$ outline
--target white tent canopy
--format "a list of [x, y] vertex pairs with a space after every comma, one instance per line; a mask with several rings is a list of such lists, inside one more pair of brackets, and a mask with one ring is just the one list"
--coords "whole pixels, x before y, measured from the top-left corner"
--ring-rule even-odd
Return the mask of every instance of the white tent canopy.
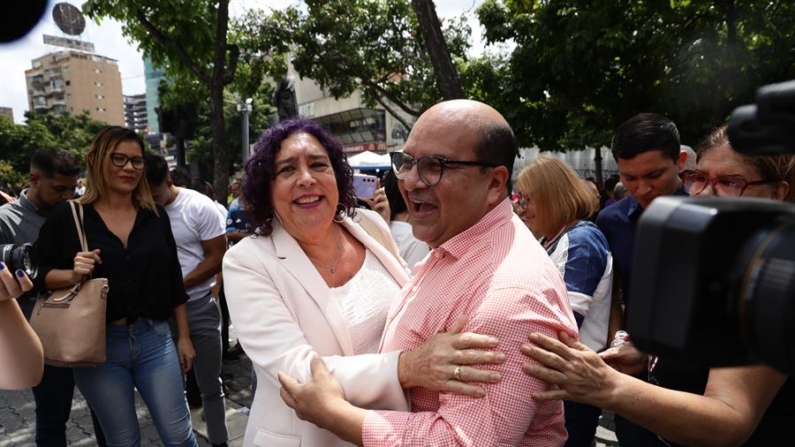
[[389, 154], [380, 155], [370, 151], [366, 151], [347, 158], [349, 165], [355, 169], [375, 169], [386, 170], [391, 167], [391, 159]]

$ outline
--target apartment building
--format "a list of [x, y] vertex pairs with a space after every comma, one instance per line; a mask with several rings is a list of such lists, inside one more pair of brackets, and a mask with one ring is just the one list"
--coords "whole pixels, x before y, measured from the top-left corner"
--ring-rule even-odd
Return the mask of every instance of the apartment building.
[[125, 113], [120, 72], [116, 60], [95, 54], [73, 50], [62, 50], [47, 54], [32, 61], [32, 67], [25, 72], [30, 110], [40, 113], [69, 114], [77, 115], [86, 110], [91, 118], [114, 125], [125, 126]]
[[141, 132], [150, 133], [149, 124], [147, 114], [147, 105], [146, 94], [140, 94], [136, 95], [124, 95], [125, 127]]

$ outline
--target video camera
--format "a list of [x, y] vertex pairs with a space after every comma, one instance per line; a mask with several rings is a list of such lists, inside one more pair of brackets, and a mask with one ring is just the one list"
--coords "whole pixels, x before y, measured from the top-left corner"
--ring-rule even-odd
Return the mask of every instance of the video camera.
[[[661, 197], [654, 200], [639, 219], [636, 237], [633, 276], [630, 288], [632, 300], [627, 309], [627, 329], [637, 347], [642, 351], [706, 366], [723, 366], [766, 363], [788, 374], [795, 373], [795, 204], [759, 199]], [[729, 121], [727, 133], [733, 148], [747, 154], [764, 155], [795, 152], [795, 81], [761, 87], [757, 92], [756, 104], [735, 108]]]
[[13, 273], [17, 270], [22, 270], [31, 278], [35, 277], [37, 270], [37, 265], [35, 261], [33, 244], [28, 243], [22, 244], [0, 244], [0, 259]]

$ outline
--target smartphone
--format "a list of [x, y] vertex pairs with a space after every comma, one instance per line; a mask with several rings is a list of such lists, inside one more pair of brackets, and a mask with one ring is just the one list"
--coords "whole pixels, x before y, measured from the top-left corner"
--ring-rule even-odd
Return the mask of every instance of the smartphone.
[[356, 196], [362, 198], [372, 198], [376, 189], [377, 189], [378, 179], [376, 176], [363, 174], [354, 174], [353, 183]]

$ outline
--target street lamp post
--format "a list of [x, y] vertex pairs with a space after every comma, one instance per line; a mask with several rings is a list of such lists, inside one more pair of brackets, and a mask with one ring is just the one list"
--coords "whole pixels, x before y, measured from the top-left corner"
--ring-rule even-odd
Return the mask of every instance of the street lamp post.
[[247, 98], [244, 103], [238, 104], [237, 108], [242, 114], [242, 149], [241, 147], [242, 162], [241, 167], [244, 167], [249, 154], [249, 116], [252, 109], [253, 98]]

